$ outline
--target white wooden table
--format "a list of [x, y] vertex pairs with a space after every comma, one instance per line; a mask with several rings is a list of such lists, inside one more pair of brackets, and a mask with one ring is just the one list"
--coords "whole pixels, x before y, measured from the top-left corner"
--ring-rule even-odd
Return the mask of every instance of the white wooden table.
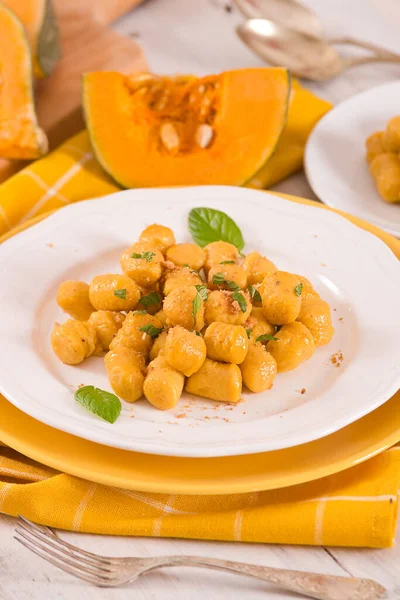
[[[138, 600], [224, 600], [229, 598], [285, 600], [296, 596], [275, 590], [261, 582], [217, 572], [178, 568], [155, 572], [129, 588], [109, 590], [98, 589], [81, 583], [40, 559], [19, 545], [13, 538], [14, 520], [7, 517], [0, 517], [0, 600], [119, 600], [131, 598]], [[234, 28], [241, 18], [236, 11], [228, 11], [229, 0], [150, 0], [117, 24], [117, 30], [137, 36], [143, 45], [153, 70], [162, 73], [186, 72], [199, 74], [233, 68], [260, 65], [260, 61], [249, 52], [235, 36]], [[99, 537], [91, 535], [63, 534], [66, 539], [92, 551], [112, 555], [200, 554], [273, 566], [375, 578], [388, 587], [393, 599], [400, 598], [400, 531], [397, 546], [387, 550], [369, 550], [292, 547], [176, 540]], [[400, 52], [400, 0], [309, 0], [307, 4], [317, 11], [323, 21], [327, 35], [349, 34], [381, 44], [394, 51]], [[400, 77], [400, 65], [371, 65], [353, 69], [330, 83], [308, 86], [335, 104], [360, 91]], [[311, 198], [315, 198], [303, 175], [299, 173], [276, 186], [277, 190]]]

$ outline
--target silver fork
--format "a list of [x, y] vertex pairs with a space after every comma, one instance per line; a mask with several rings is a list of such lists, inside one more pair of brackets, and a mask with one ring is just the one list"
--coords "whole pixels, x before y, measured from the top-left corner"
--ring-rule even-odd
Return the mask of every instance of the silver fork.
[[59, 538], [51, 528], [38, 525], [20, 516], [17, 522], [15, 539], [36, 554], [62, 570], [76, 577], [101, 587], [115, 587], [132, 582], [142, 575], [158, 568], [177, 566], [199, 567], [232, 572], [257, 578], [309, 597], [321, 600], [377, 600], [387, 597], [385, 588], [376, 582], [368, 579], [353, 578], [274, 568], [198, 556], [163, 556], [148, 558], [130, 557], [105, 557], [86, 551]]

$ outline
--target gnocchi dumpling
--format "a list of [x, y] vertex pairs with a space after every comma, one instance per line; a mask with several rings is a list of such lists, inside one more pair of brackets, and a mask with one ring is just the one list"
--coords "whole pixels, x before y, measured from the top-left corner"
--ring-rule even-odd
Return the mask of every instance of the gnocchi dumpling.
[[185, 286], [174, 289], [164, 300], [163, 309], [166, 315], [167, 327], [179, 325], [187, 329], [199, 331], [204, 327], [204, 302], [195, 286]]
[[242, 378], [240, 368], [234, 364], [228, 364], [219, 362], [206, 358], [201, 368], [187, 379], [185, 389], [190, 393], [216, 401], [235, 403], [239, 402], [242, 391]]
[[385, 152], [383, 144], [384, 131], [378, 131], [369, 136], [366, 141], [366, 154], [367, 162], [370, 163], [374, 157]]
[[139, 241], [154, 247], [158, 249], [162, 254], [165, 254], [168, 248], [176, 243], [175, 236], [172, 230], [165, 226], [157, 224], [152, 224], [145, 228], [140, 235]]
[[250, 252], [245, 258], [242, 265], [247, 275], [247, 281], [248, 285], [260, 284], [266, 277], [277, 270], [275, 264], [268, 259], [257, 252]]
[[400, 160], [398, 155], [393, 153], [384, 153], [376, 156], [371, 161], [369, 165], [369, 170], [375, 182], [378, 191], [383, 200], [390, 203], [400, 201]]
[[300, 312], [301, 306], [301, 290], [300, 286], [301, 282], [297, 276], [287, 272], [281, 271], [276, 271], [265, 278], [260, 288], [260, 293], [262, 300], [262, 306], [263, 314], [269, 322], [275, 325], [281, 325], [290, 323], [296, 320]]
[[246, 358], [240, 366], [243, 382], [250, 391], [257, 393], [265, 391], [272, 387], [277, 371], [277, 364], [273, 356], [267, 350], [263, 344], [258, 343], [250, 343]]
[[187, 377], [198, 371], [202, 365], [206, 357], [206, 345], [204, 339], [194, 331], [190, 331], [180, 326], [172, 327], [168, 332], [164, 348], [164, 355], [167, 361], [172, 367], [181, 372]]
[[384, 130], [382, 141], [385, 152], [396, 153], [400, 153], [400, 116], [395, 116], [387, 123], [385, 131]]
[[217, 241], [209, 244], [204, 247], [205, 254], [206, 256], [204, 264], [204, 268], [206, 273], [215, 265], [225, 261], [232, 261], [237, 262], [239, 255], [238, 249], [234, 245], [227, 242], [221, 241]]
[[105, 365], [111, 387], [117, 395], [127, 402], [134, 402], [143, 396], [143, 385], [145, 377], [145, 361], [144, 356], [127, 347], [119, 347], [107, 353], [105, 357]]
[[209, 269], [208, 276], [208, 288], [214, 290], [219, 289], [232, 290], [232, 284], [241, 289], [246, 288], [247, 282], [247, 274], [243, 267], [236, 264], [216, 264]]
[[275, 335], [277, 341], [270, 341], [267, 345], [268, 352], [272, 355], [276, 362], [278, 372], [282, 372], [292, 370], [296, 368], [303, 362], [309, 359], [313, 354], [315, 349], [315, 345], [313, 337], [310, 330], [300, 322], [296, 321], [282, 326], [280, 330]]
[[95, 309], [92, 305], [89, 298], [89, 285], [81, 281], [69, 280], [63, 282], [59, 287], [56, 300], [61, 309], [67, 313], [73, 318], [82, 321], [86, 321]]
[[56, 324], [51, 335], [51, 343], [53, 350], [58, 358], [64, 363], [70, 365], [75, 365], [80, 363], [86, 358], [92, 355], [96, 346], [96, 333], [93, 326], [85, 322], [69, 319], [63, 324]]
[[183, 389], [185, 377], [182, 373], [170, 366], [163, 354], [161, 354], [151, 362], [148, 367], [148, 373], [145, 379], [143, 388], [145, 396], [152, 405], [161, 410], [168, 410], [175, 407], [181, 396]]
[[218, 322], [214, 322], [207, 327], [204, 337], [204, 341], [207, 349], [207, 357], [214, 360], [219, 361], [236, 364], [242, 363], [245, 359], [248, 349], [248, 338], [245, 330], [243, 326], [234, 325]]
[[133, 310], [136, 306], [140, 299], [140, 292], [139, 288], [134, 281], [125, 275], [117, 274], [107, 274], [94, 277], [90, 283], [89, 294], [90, 301], [96, 310], [125, 311]]
[[162, 271], [161, 263], [164, 259], [160, 251], [156, 248], [147, 243], [140, 242], [134, 244], [124, 251], [120, 259], [121, 268], [128, 277], [135, 281], [138, 286], [149, 288], [158, 282], [161, 277]]
[[185, 266], [191, 269], [198, 271], [203, 267], [205, 260], [205, 253], [203, 249], [196, 244], [184, 243], [171, 245], [166, 252], [166, 260], [171, 262], [178, 266], [183, 267]]
[[235, 325], [241, 325], [245, 323], [251, 312], [252, 306], [248, 292], [232, 292], [217, 290], [210, 293], [205, 304], [205, 320], [208, 326], [215, 321]]
[[149, 357], [151, 362], [153, 360], [162, 353], [164, 353], [164, 350], [168, 331], [164, 331], [155, 339], [150, 351]]
[[112, 341], [122, 326], [126, 316], [122, 313], [114, 311], [104, 311], [102, 310], [93, 312], [89, 318], [88, 324], [92, 326], [96, 333], [96, 347], [93, 354], [98, 356], [102, 355], [105, 351], [108, 351]]
[[307, 327], [311, 333], [316, 347], [322, 346], [328, 344], [331, 340], [334, 334], [334, 329], [332, 323], [330, 308], [327, 302], [320, 300], [310, 301], [303, 303], [300, 313], [297, 320]]
[[163, 289], [164, 296], [167, 296], [176, 289], [185, 286], [203, 285], [203, 281], [198, 273], [186, 267], [176, 267], [175, 265], [171, 266], [171, 263], [165, 263], [166, 270], [164, 274]]
[[253, 307], [250, 316], [248, 320], [244, 325], [249, 334], [251, 340], [255, 341], [262, 335], [275, 335], [275, 326], [270, 323], [265, 317], [263, 313], [262, 308]]
[[119, 347], [127, 347], [141, 354], [147, 358], [153, 343], [153, 336], [147, 333], [145, 329], [151, 331], [150, 327], [157, 329], [162, 329], [160, 321], [154, 316], [148, 314], [144, 314], [139, 311], [135, 311], [128, 314], [122, 326], [110, 344], [110, 349], [114, 350]]

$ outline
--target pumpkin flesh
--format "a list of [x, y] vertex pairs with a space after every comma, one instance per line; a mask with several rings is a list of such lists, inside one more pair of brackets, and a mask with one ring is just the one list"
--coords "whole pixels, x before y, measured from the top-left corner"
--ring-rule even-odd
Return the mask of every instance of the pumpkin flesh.
[[47, 140], [43, 131], [38, 127], [35, 113], [32, 86], [32, 70], [30, 50], [23, 25], [13, 13], [0, 3], [0, 157], [15, 159], [32, 159], [40, 156], [47, 151]]
[[52, 0], [3, 0], [4, 4], [18, 17], [25, 27], [29, 43], [32, 50], [34, 74], [35, 78], [42, 78], [48, 75], [53, 69], [61, 54], [58, 28], [54, 10]]
[[[93, 148], [100, 163], [115, 180], [125, 187], [147, 187], [177, 185], [221, 184], [242, 185], [270, 158], [285, 125], [290, 87], [290, 75], [284, 68], [261, 68], [236, 70], [202, 78], [188, 77], [169, 78], [143, 74], [128, 76], [113, 72], [97, 72], [84, 75], [83, 96], [84, 112]], [[165, 127], [176, 134], [169, 147], [163, 142], [162, 132]], [[198, 135], [200, 125], [213, 136], [203, 147]]]

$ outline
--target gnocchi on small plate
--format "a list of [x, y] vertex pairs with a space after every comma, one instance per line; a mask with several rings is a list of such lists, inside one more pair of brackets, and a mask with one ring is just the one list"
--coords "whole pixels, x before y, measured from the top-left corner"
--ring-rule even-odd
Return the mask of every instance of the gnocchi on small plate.
[[399, 261], [381, 241], [332, 212], [291, 202], [265, 192], [240, 188], [206, 187], [131, 190], [67, 207], [0, 245], [2, 284], [0, 292], [0, 334], [4, 349], [0, 363], [0, 390], [16, 407], [51, 426], [105, 445], [146, 453], [192, 457], [224, 456], [267, 451], [309, 442], [347, 425], [386, 401], [400, 385], [400, 312], [398, 307]]

